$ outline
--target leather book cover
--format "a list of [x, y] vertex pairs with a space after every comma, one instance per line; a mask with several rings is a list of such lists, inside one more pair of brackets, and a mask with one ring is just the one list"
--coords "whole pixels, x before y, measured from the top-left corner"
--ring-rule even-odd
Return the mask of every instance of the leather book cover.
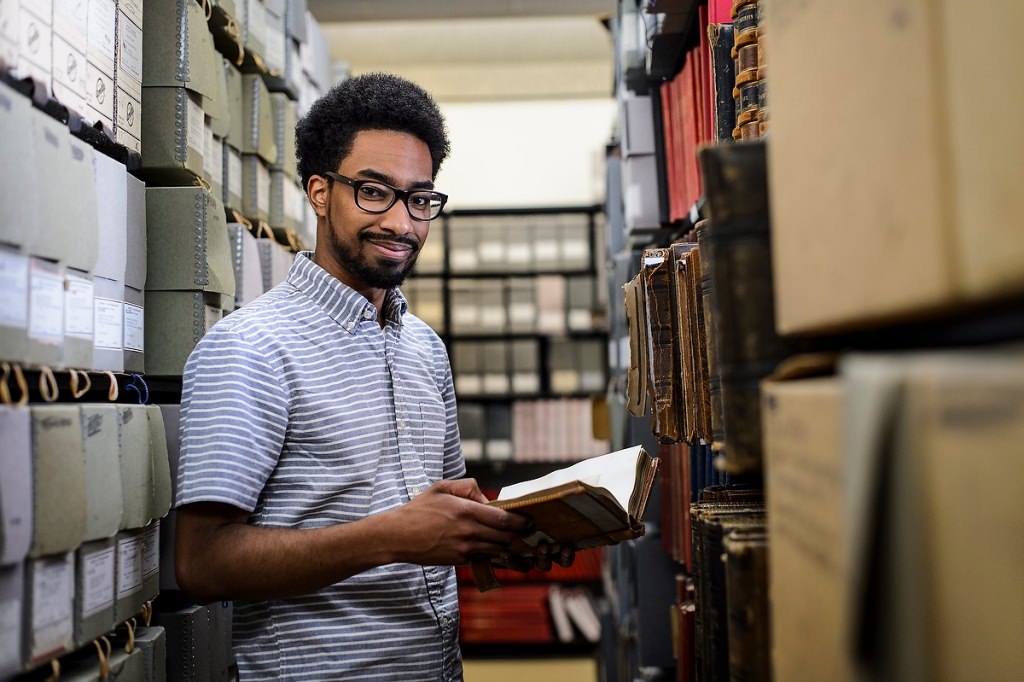
[[725, 565], [721, 559], [723, 552], [722, 539], [733, 529], [751, 527], [765, 528], [765, 506], [720, 502], [701, 501], [691, 506], [691, 523], [693, 529], [695, 602], [695, 656], [696, 678], [702, 680], [730, 680], [727, 597], [725, 579]]
[[644, 416], [647, 412], [649, 391], [648, 386], [648, 377], [647, 328], [644, 318], [644, 312], [646, 307], [642, 274], [638, 274], [624, 285], [624, 303], [629, 336], [630, 365], [627, 370], [627, 411], [632, 415], [638, 417]]
[[798, 342], [781, 338], [775, 331], [769, 202], [765, 144], [721, 145], [703, 149], [699, 155], [706, 186], [706, 205], [710, 222], [704, 229], [701, 251], [711, 269], [711, 297], [716, 356], [721, 383], [725, 441], [725, 468], [731, 474], [760, 472], [762, 457], [760, 402], [760, 381], [769, 375], [780, 361], [802, 349]]
[[728, 642], [730, 679], [757, 682], [769, 682], [771, 678], [771, 635], [767, 577], [768, 571], [768, 536], [764, 527], [752, 526], [731, 530], [722, 542], [724, 552], [725, 580], [728, 621]]
[[673, 279], [672, 274], [671, 249], [649, 248], [644, 250], [641, 271], [644, 279], [646, 307], [644, 316], [648, 335], [648, 364], [650, 376], [652, 430], [660, 442], [677, 442], [680, 438], [679, 411], [680, 401], [678, 383], [679, 368], [672, 288]]
[[710, 221], [706, 219], [697, 223], [696, 228], [698, 247], [700, 275], [700, 314], [704, 322], [703, 334], [704, 346], [704, 356], [707, 368], [706, 388], [707, 392], [707, 416], [705, 423], [708, 433], [707, 441], [716, 452], [724, 449], [726, 436], [719, 364], [718, 360], [713, 291], [715, 286], [710, 255], [712, 245], [709, 239]]
[[675, 334], [678, 340], [679, 380], [681, 404], [679, 408], [681, 433], [681, 438], [692, 443], [698, 430], [699, 412], [698, 384], [699, 380], [697, 357], [696, 330], [692, 324], [693, 318], [691, 311], [692, 300], [687, 273], [696, 258], [692, 252], [696, 247], [695, 243], [677, 242], [671, 245], [672, 255], [672, 263]]
[[733, 94], [735, 83], [735, 63], [731, 54], [734, 44], [734, 28], [732, 24], [711, 24], [708, 28], [708, 35], [713, 82], [713, 106], [714, 138], [716, 142], [732, 140], [732, 132], [736, 125], [735, 101]]

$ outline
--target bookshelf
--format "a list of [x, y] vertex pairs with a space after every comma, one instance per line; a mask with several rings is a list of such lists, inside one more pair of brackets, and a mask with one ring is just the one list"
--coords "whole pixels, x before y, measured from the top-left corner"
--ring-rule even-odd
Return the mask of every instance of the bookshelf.
[[[993, 194], [1019, 145], [1001, 146], [1005, 127], [971, 125], [985, 115], [982, 103], [1024, 60], [1024, 50], [1007, 37], [983, 39], [1000, 45], [1001, 68], [978, 79], [988, 60], [970, 51], [980, 37], [956, 3], [918, 3], [892, 15], [853, 5], [710, 0], [692, 3], [620, 3], [620, 18], [647, 10], [666, 13], [642, 23], [658, 32], [681, 4], [696, 8], [691, 33], [681, 40], [685, 57], [671, 73], [656, 70], [655, 39], [639, 46], [619, 35], [620, 131], [608, 154], [609, 291], [629, 283], [641, 304], [631, 310], [610, 306], [610, 338], [626, 345], [611, 367], [609, 403], [631, 429], [648, 429], [665, 457], [660, 514], [646, 521], [662, 540], [660, 557], [642, 567], [638, 547], [624, 544], [609, 551], [619, 635], [604, 643], [606, 675], [629, 679], [642, 670], [661, 679], [907, 679], [1010, 678], [1021, 663], [1021, 622], [1003, 606], [1023, 599], [1018, 583], [990, 572], [1020, 560], [1020, 552], [995, 540], [1022, 520], [1020, 505], [1011, 510], [997, 500], [1019, 488], [1024, 464], [1014, 435], [1024, 427], [1019, 401], [1024, 333], [1022, 202], [1009, 194]], [[998, 483], [981, 495], [980, 511], [961, 508], [956, 481], [976, 455]], [[855, 27], [864, 47], [835, 60], [820, 58], [834, 48], [821, 25]], [[630, 618], [669, 608], [673, 627], [644, 632]], [[923, 107], [924, 119], [904, 129], [889, 106]], [[963, 610], [948, 596], [966, 588], [980, 594]], [[818, 86], [840, 72], [853, 75], [824, 92]], [[651, 605], [630, 590], [644, 585], [656, 592]], [[652, 128], [642, 146], [638, 113]], [[629, 59], [647, 47], [647, 60]]]

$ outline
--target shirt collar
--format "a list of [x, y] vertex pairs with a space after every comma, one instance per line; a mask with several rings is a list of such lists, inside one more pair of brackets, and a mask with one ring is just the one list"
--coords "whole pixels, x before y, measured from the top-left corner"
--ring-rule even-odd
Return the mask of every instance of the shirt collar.
[[[351, 288], [326, 271], [312, 260], [313, 251], [301, 251], [296, 256], [288, 274], [287, 281], [305, 294], [331, 318], [352, 334], [359, 322], [366, 320], [375, 320], [377, 315], [376, 307], [364, 296]], [[398, 289], [394, 288], [386, 293], [383, 309], [386, 323], [399, 325], [408, 308], [408, 302]]]

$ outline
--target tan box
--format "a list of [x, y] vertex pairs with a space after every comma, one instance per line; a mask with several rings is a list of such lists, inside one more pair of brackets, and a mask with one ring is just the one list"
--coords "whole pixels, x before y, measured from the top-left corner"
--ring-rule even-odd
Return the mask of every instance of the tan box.
[[[149, 187], [146, 191], [148, 255], [147, 291], [197, 290], [234, 295], [235, 284], [223, 206], [217, 198], [200, 187]], [[154, 338], [147, 331], [146, 340]]]
[[[1024, 144], [1013, 117], [993, 115], [992, 101], [1004, 112], [1024, 108], [1024, 93], [1004, 84], [1018, 81], [1024, 66], [1024, 55], [1011, 16], [1019, 16], [1015, 2], [976, 3], [913, 0], [885, 10], [869, 4], [812, 0], [766, 14], [767, 60], [770, 65], [771, 139], [769, 150], [777, 327], [781, 334], [863, 328], [1024, 292], [1024, 194], [1012, 187], [1020, 175]], [[837, 51], [828, 27], [842, 26], [864, 49]], [[807, 58], [828, 53], [829, 59]]]
[[242, 154], [241, 159], [242, 185], [241, 210], [246, 217], [253, 221], [261, 220], [266, 221], [270, 220], [271, 175], [265, 161], [260, 156], [253, 154]]
[[1024, 544], [1017, 541], [1024, 526], [1024, 464], [1021, 447], [1024, 437], [1024, 351], [1019, 348], [884, 356], [854, 356], [842, 364], [843, 378], [851, 388], [847, 424], [849, 463], [846, 478], [854, 532], [848, 555], [856, 559], [851, 586], [854, 600], [862, 605], [856, 621], [867, 636], [867, 674], [871, 679], [986, 680], [1016, 679], [1024, 662], [1024, 610], [1024, 587], [1019, 574], [1024, 561]]
[[845, 606], [849, 573], [844, 555], [848, 533], [844, 519], [845, 507], [843, 440], [843, 387], [838, 378], [815, 378], [789, 381], [767, 381], [762, 384], [762, 411], [764, 446], [764, 468], [769, 538], [769, 577], [770, 581], [773, 677], [781, 682], [800, 680], [827, 680], [839, 682], [854, 679], [854, 667], [848, 649], [848, 611]]

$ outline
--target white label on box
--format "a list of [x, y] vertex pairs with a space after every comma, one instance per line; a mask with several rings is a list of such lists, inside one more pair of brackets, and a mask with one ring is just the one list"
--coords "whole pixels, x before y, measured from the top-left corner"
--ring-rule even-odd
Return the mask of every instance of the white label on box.
[[500, 306], [486, 306], [481, 309], [480, 315], [480, 319], [482, 326], [492, 329], [501, 329], [505, 324], [505, 308]]
[[112, 546], [84, 556], [82, 560], [83, 567], [82, 588], [82, 616], [87, 617], [112, 606], [114, 601], [115, 561], [115, 551]]
[[456, 270], [461, 270], [466, 271], [475, 270], [478, 266], [478, 258], [476, 250], [471, 248], [458, 248], [452, 250], [450, 255], [452, 268]]
[[563, 242], [562, 247], [562, 255], [564, 260], [573, 263], [586, 263], [589, 255], [589, 243], [584, 240], [576, 239]]
[[532, 394], [540, 391], [539, 376], [534, 373], [517, 373], [512, 376], [512, 382], [513, 392], [517, 394]]
[[222, 166], [222, 149], [220, 141], [214, 137], [211, 125], [210, 126], [208, 118], [204, 128], [203, 168], [204, 172], [211, 181], [221, 185], [222, 181], [222, 170], [218, 171]]
[[506, 245], [506, 259], [509, 263], [520, 264], [529, 263], [532, 259], [532, 254], [531, 245], [527, 242], [517, 242]]
[[456, 327], [475, 327], [479, 321], [479, 308], [474, 305], [463, 305], [461, 306], [454, 306], [452, 312], [452, 324]]
[[559, 256], [558, 242], [551, 240], [539, 240], [534, 243], [534, 249], [535, 259], [539, 262], [549, 263], [557, 260]]
[[135, 304], [124, 303], [124, 314], [123, 341], [124, 349], [139, 352], [144, 352], [144, 308]]
[[478, 243], [478, 249], [481, 262], [487, 262], [494, 263], [503, 261], [505, 258], [505, 251], [504, 244], [499, 241], [487, 241]]
[[205, 118], [202, 108], [193, 98], [193, 94], [186, 94], [186, 111], [187, 119], [186, 142], [188, 147], [199, 154], [203, 154], [205, 145], [205, 137], [206, 133]]
[[241, 156], [233, 150], [229, 150], [228, 155], [228, 187], [229, 195], [239, 201], [242, 194], [242, 163]]
[[590, 330], [593, 326], [592, 312], [584, 309], [573, 309], [568, 312], [568, 325], [570, 330], [579, 331]]
[[130, 147], [124, 140], [128, 138], [141, 138], [141, 102], [119, 85], [118, 89], [117, 110], [117, 141]]
[[144, 539], [140, 536], [119, 540], [117, 547], [117, 574], [118, 578], [117, 595], [120, 599], [139, 591], [142, 585], [142, 544]]
[[456, 392], [468, 395], [477, 395], [481, 393], [482, 384], [480, 375], [474, 374], [460, 374], [455, 376]]
[[63, 344], [64, 294], [64, 277], [31, 265], [30, 270], [29, 333], [29, 337], [41, 342], [56, 345]]
[[124, 319], [123, 302], [106, 298], [96, 297], [94, 301], [94, 347], [98, 349], [113, 350], [118, 351], [123, 349], [123, 325]]
[[[116, 9], [115, 0], [89, 0], [88, 39], [89, 48], [88, 53], [89, 61], [107, 72], [106, 75], [112, 78], [116, 46], [115, 37]], [[110, 96], [112, 101], [113, 95], [111, 91]]]
[[537, 313], [536, 304], [530, 303], [516, 302], [518, 303], [510, 303], [508, 307], [509, 319], [512, 324], [519, 325], [531, 325], [535, 322]]
[[94, 286], [91, 280], [67, 273], [65, 297], [65, 335], [67, 336], [92, 340], [94, 329], [94, 317], [93, 308]]
[[268, 168], [261, 160], [256, 161], [257, 171], [257, 208], [260, 213], [265, 215], [269, 213], [269, 201], [271, 185], [271, 180]]
[[144, 541], [142, 553], [142, 572], [143, 578], [148, 578], [159, 571], [159, 521], [156, 521], [151, 527], [146, 530], [143, 537]]
[[123, 20], [124, 15], [122, 11], [118, 31], [119, 38], [118, 63], [118, 81], [130, 92], [137, 97], [141, 97], [141, 89], [143, 69], [143, 32], [130, 21]]
[[73, 582], [74, 570], [71, 554], [57, 558], [36, 559], [32, 571], [32, 620], [31, 625], [36, 642], [60, 642], [65, 631], [70, 635], [72, 619]]
[[205, 319], [205, 330], [208, 331], [218, 322], [223, 318], [223, 311], [219, 308], [209, 305], [204, 305]]
[[26, 330], [28, 321], [28, 298], [29, 258], [23, 255], [0, 250], [0, 326]]
[[140, 28], [143, 24], [143, 0], [120, 0], [119, 7], [124, 14]]
[[87, 99], [90, 107], [103, 119], [109, 122], [113, 121], [115, 113], [114, 108], [114, 88], [112, 78], [91, 62], [87, 62], [86, 83]]
[[272, 17], [267, 23], [265, 32], [266, 38], [264, 58], [267, 66], [271, 71], [276, 71], [282, 75], [285, 67], [285, 34]]
[[50, 26], [37, 17], [22, 6], [19, 16], [19, 61], [17, 71], [19, 77], [31, 76], [44, 83], [49, 83], [52, 70], [52, 32]]
[[483, 389], [485, 394], [501, 394], [508, 393], [509, 389], [509, 379], [508, 375], [504, 374], [489, 373], [484, 375], [483, 380]]

